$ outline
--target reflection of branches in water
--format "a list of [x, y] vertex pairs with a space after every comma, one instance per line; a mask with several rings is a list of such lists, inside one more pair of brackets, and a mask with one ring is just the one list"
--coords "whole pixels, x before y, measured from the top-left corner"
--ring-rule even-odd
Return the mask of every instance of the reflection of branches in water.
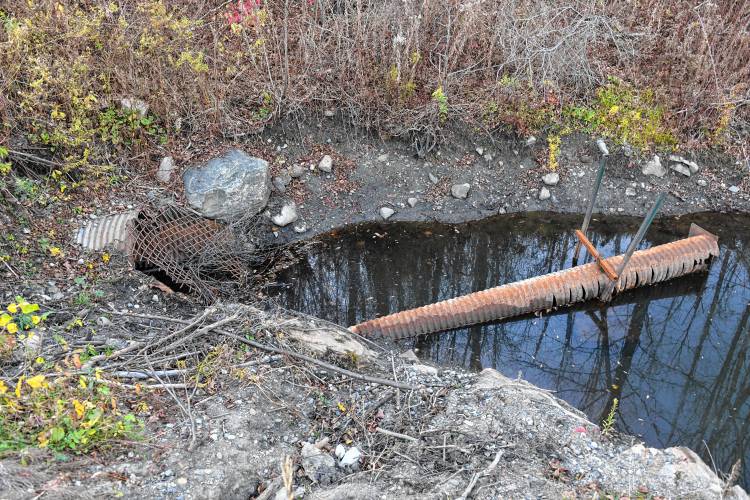
[[[642, 434], [651, 444], [668, 445], [678, 443], [696, 446], [705, 438], [719, 463], [730, 463], [748, 444], [747, 431], [750, 426], [750, 387], [745, 382], [750, 374], [749, 275], [748, 232], [744, 228], [721, 238], [722, 255], [707, 275], [695, 276], [623, 294], [605, 308], [591, 303], [538, 317], [533, 316], [418, 338], [413, 343], [426, 356], [441, 363], [462, 365], [476, 369], [491, 365], [514, 377], [519, 369], [527, 379], [557, 393], [594, 418], [607, 412], [615, 395], [620, 399], [618, 422], [629, 431]], [[383, 239], [373, 238], [371, 229], [326, 244], [312, 254], [305, 265], [290, 271], [294, 277], [285, 304], [348, 325], [370, 318], [569, 267], [574, 240], [570, 233], [562, 234], [565, 224], [545, 224], [541, 232], [535, 223], [521, 220], [505, 226], [477, 227], [457, 235], [451, 228], [438, 228], [429, 236], [393, 227]], [[595, 227], [590, 238], [605, 256], [621, 253], [630, 241], [630, 235]], [[655, 235], [642, 248], [673, 239], [674, 231]]]

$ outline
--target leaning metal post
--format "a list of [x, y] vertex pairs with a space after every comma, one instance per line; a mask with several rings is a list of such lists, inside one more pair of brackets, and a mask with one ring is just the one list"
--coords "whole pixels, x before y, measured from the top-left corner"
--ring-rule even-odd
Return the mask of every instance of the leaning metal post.
[[614, 289], [627, 266], [633, 254], [645, 235], [666, 197], [667, 192], [661, 192], [658, 196], [651, 209], [644, 219], [638, 231], [635, 236], [631, 241], [616, 272], [618, 279], [609, 283], [607, 287], [601, 295], [600, 300], [607, 302], [611, 300]]
[[[597, 175], [589, 201], [581, 231], [585, 236], [589, 225], [598, 191], [602, 181], [606, 165], [606, 161], [609, 154], [608, 148], [602, 138], [596, 141], [598, 147], [602, 154]], [[576, 245], [572, 263], [573, 267], [577, 265], [581, 244], [580, 240]]]

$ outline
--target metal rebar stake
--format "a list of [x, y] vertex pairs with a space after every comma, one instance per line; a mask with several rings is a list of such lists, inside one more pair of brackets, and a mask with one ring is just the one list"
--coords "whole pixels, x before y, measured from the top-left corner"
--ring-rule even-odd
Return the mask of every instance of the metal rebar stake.
[[610, 282], [605, 290], [600, 296], [600, 300], [607, 302], [612, 299], [612, 294], [631, 258], [636, 249], [642, 240], [655, 217], [658, 211], [661, 207], [666, 197], [667, 193], [663, 192], [659, 194], [652, 207], [644, 219], [637, 233], [631, 241], [621, 262], [616, 271], [617, 280]]
[[[581, 232], [586, 235], [594, 207], [595, 202], [603, 177], [606, 166], [606, 162], [609, 152], [607, 147], [603, 139], [599, 139], [595, 142], [602, 154], [597, 175], [589, 201], [584, 220], [581, 228]], [[572, 263], [573, 267], [577, 265], [581, 246], [580, 240], [576, 245]]]

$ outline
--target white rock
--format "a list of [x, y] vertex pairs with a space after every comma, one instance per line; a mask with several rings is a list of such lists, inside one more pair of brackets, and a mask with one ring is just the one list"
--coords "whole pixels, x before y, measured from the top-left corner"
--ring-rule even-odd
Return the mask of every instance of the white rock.
[[695, 174], [699, 171], [699, 167], [696, 162], [687, 159], [681, 156], [675, 155], [670, 155], [669, 158], [670, 161], [678, 163], [683, 164], [688, 167], [691, 174]]
[[551, 195], [550, 191], [545, 187], [543, 187], [540, 191], [538, 196], [539, 200], [543, 201], [548, 199], [552, 196]]
[[482, 156], [484, 154], [484, 150], [481, 146], [476, 148], [476, 153], [480, 156]]
[[304, 166], [297, 164], [295, 164], [290, 168], [289, 173], [292, 178], [298, 178], [303, 176], [306, 170]]
[[388, 161], [388, 157], [389, 158], [388, 154], [382, 154], [377, 157], [377, 160], [382, 163]]
[[690, 177], [691, 173], [690, 169], [685, 165], [680, 163], [670, 165], [670, 169], [687, 177]]
[[625, 195], [631, 197], [637, 196], [636, 195], [636, 190], [632, 187], [627, 187], [625, 191]]
[[556, 172], [552, 172], [543, 176], [542, 180], [543, 180], [544, 184], [548, 185], [549, 186], [554, 186], [558, 184], [560, 179], [559, 174]]
[[384, 220], [388, 220], [395, 212], [396, 211], [389, 207], [382, 207], [378, 210], [380, 215]]
[[298, 219], [298, 215], [296, 210], [296, 206], [294, 203], [290, 203], [283, 206], [281, 210], [280, 214], [272, 217], [272, 222], [279, 227], [283, 227], [289, 224], [294, 222]]
[[642, 173], [646, 175], [652, 175], [662, 178], [666, 173], [666, 169], [662, 165], [660, 159], [658, 155], [654, 155], [652, 159], [644, 165], [642, 169]]
[[294, 232], [300, 234], [306, 232], [308, 229], [305, 223], [301, 223], [301, 224], [294, 225], [293, 228]]
[[702, 187], [706, 187], [708, 184], [706, 180], [704, 179], [699, 179], [698, 181], [697, 179], [697, 184]]
[[407, 199], [407, 202], [410, 207], [415, 207], [418, 201], [418, 199], [414, 197], [411, 197]]
[[740, 190], [739, 186], [733, 185], [728, 188], [728, 189], [731, 193], [735, 194], [739, 192]]
[[451, 193], [454, 198], [461, 199], [466, 199], [471, 188], [470, 184], [466, 183], [461, 184], [456, 184], [451, 187]]
[[416, 364], [409, 367], [409, 369], [421, 374], [433, 376], [438, 376], [438, 369], [434, 367], [420, 364]]
[[346, 449], [344, 445], [340, 444], [338, 444], [335, 449], [335, 454], [337, 458], [342, 459], [346, 452]]
[[339, 463], [340, 466], [343, 467], [354, 465], [354, 464], [359, 462], [361, 455], [360, 451], [357, 447], [353, 447], [346, 451], [346, 452]]
[[525, 143], [526, 143], [526, 146], [530, 147], [534, 145], [537, 141], [537, 140], [535, 136], [532, 136], [528, 137]]
[[171, 156], [167, 156], [162, 159], [156, 174], [156, 177], [158, 181], [165, 184], [170, 182], [173, 174], [176, 170], [176, 166], [174, 160]]
[[336, 113], [332, 110], [328, 109], [324, 111], [324, 116], [329, 118], [334, 116], [335, 114]]
[[320, 161], [318, 165], [319, 169], [324, 172], [329, 173], [332, 171], [333, 161], [332, 157], [329, 155], [325, 155]]
[[437, 184], [439, 180], [438, 177], [431, 173], [428, 174], [430, 180], [433, 184]]

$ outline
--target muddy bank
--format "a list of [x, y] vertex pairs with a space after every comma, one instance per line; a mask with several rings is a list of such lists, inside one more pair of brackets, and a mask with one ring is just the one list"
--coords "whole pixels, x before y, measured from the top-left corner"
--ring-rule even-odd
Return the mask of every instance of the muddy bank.
[[[583, 213], [598, 168], [599, 152], [591, 138], [574, 134], [563, 139], [554, 176], [545, 183], [542, 178], [551, 172], [547, 166], [548, 150], [546, 140], [497, 135], [455, 130], [442, 147], [419, 159], [410, 144], [399, 140], [382, 140], [365, 133], [340, 126], [331, 119], [322, 118], [319, 122], [286, 130], [279, 129], [267, 132], [262, 141], [250, 141], [250, 145], [268, 149], [276, 177], [286, 177], [285, 171], [296, 169], [298, 177], [286, 178], [287, 184], [280, 189], [276, 181], [268, 214], [276, 215], [284, 203], [296, 202], [299, 220], [277, 232], [285, 239], [302, 239], [349, 224], [371, 221], [385, 222], [379, 209], [386, 207], [394, 212], [388, 221], [430, 221], [456, 223], [479, 219], [498, 214], [532, 211], [549, 211], [563, 213]], [[658, 192], [667, 191], [669, 195], [660, 215], [679, 215], [705, 211], [750, 212], [749, 165], [721, 154], [680, 152], [683, 157], [695, 159], [699, 171], [688, 176], [674, 170], [666, 152], [659, 155], [664, 172], [663, 177], [643, 174], [643, 167], [653, 158], [610, 144], [611, 155], [597, 201], [596, 213], [641, 216], [650, 207]], [[330, 173], [319, 170], [319, 162], [327, 153], [333, 159]], [[460, 199], [452, 194], [452, 186], [468, 184], [466, 198]]]

